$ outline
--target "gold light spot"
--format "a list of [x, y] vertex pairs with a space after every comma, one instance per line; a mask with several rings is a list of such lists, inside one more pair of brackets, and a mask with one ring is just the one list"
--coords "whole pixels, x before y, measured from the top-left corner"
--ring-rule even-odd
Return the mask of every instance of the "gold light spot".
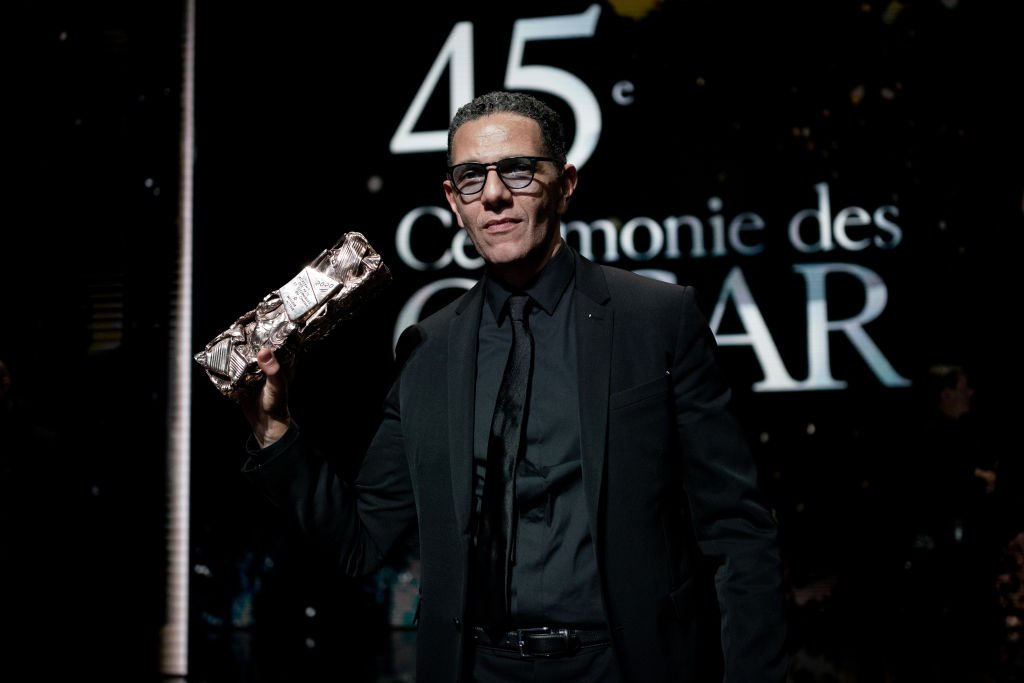
[[660, 4], [662, 0], [609, 0], [609, 3], [617, 15], [636, 19], [640, 19], [644, 17], [648, 14]]

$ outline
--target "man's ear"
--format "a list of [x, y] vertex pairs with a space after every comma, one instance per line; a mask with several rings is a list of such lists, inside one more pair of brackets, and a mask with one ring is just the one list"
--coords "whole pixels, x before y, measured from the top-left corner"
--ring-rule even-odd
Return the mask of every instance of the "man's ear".
[[578, 175], [576, 167], [572, 164], [567, 163], [560, 179], [561, 187], [562, 191], [558, 209], [559, 215], [567, 211], [569, 203], [575, 191], [578, 179]]

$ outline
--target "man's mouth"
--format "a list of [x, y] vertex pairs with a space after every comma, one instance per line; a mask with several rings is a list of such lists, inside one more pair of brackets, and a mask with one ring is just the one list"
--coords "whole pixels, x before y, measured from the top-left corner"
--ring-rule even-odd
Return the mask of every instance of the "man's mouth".
[[490, 221], [484, 225], [484, 231], [491, 233], [502, 233], [507, 232], [515, 228], [518, 224], [518, 222], [510, 219], [506, 219], [502, 220], [498, 220]]

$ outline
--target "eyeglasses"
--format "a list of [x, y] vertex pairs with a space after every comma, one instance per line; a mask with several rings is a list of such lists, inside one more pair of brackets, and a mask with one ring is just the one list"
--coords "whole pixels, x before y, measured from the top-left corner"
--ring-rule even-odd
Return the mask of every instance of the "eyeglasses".
[[555, 161], [550, 157], [527, 156], [519, 156], [502, 159], [496, 162], [488, 163], [471, 162], [459, 164], [448, 167], [447, 174], [457, 192], [463, 195], [471, 195], [481, 192], [485, 185], [489, 168], [493, 167], [504, 184], [510, 190], [515, 190], [527, 187], [534, 179], [537, 163], [541, 161]]

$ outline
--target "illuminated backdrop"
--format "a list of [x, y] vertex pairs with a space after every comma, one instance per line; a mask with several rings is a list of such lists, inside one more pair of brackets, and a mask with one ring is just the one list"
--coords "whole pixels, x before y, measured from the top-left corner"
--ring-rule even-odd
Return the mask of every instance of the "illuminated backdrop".
[[[360, 229], [378, 246], [398, 277], [389, 299], [392, 341], [406, 325], [466, 288], [479, 275], [481, 261], [451, 218], [442, 193], [446, 123], [458, 105], [491, 88], [519, 88], [542, 95], [565, 115], [571, 134], [570, 158], [580, 169], [580, 188], [562, 227], [569, 242], [597, 261], [698, 287], [739, 398], [759, 414], [796, 420], [802, 428], [851, 401], [900, 400], [928, 363], [939, 359], [984, 364], [991, 358], [979, 335], [1005, 282], [988, 258], [1003, 253], [1002, 233], [1020, 216], [1020, 171], [992, 173], [992, 126], [1008, 114], [980, 103], [1001, 101], [994, 71], [1003, 68], [995, 43], [979, 55], [966, 42], [984, 33], [983, 19], [955, 3], [795, 3], [785, 7], [679, 2], [525, 3], [499, 9], [466, 3], [410, 9], [397, 23], [372, 6], [349, 13], [297, 13], [200, 10], [199, 122], [199, 256], [216, 262], [231, 254], [261, 264], [248, 272], [249, 289], [201, 303], [207, 333], [282, 281], [344, 229]], [[800, 394], [806, 401], [777, 416], [778, 394]], [[218, 289], [221, 272], [237, 284], [237, 269], [208, 274], [202, 294]]]

